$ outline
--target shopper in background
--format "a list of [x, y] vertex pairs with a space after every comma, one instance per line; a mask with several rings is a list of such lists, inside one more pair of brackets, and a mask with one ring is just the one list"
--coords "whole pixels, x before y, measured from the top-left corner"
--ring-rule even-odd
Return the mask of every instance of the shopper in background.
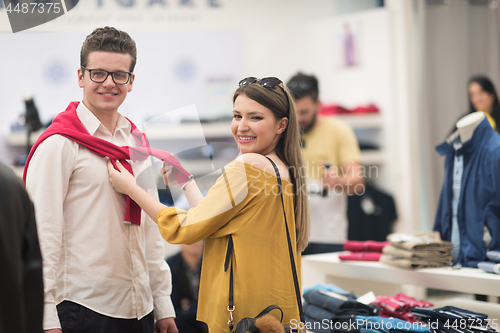
[[[311, 232], [309, 245], [302, 254], [310, 254], [343, 251], [343, 244], [347, 239], [348, 228], [347, 211], [347, 195], [356, 193], [364, 183], [363, 169], [360, 164], [360, 156], [359, 145], [352, 129], [348, 125], [331, 118], [327, 119], [318, 117], [318, 112], [321, 106], [319, 95], [318, 81], [315, 76], [298, 73], [289, 80], [287, 85], [295, 101], [299, 123], [302, 133], [302, 150], [307, 171], [308, 184], [315, 184], [309, 189], [318, 194], [311, 194], [309, 201], [311, 212]], [[328, 195], [318, 195], [326, 189]], [[316, 184], [319, 189], [313, 189]]]
[[0, 163], [0, 213], [0, 266], [2, 271], [0, 275], [0, 332], [18, 332], [22, 333], [35, 332], [43, 332], [42, 324], [43, 314], [43, 291], [42, 262], [37, 233], [33, 206], [21, 181], [10, 168]]
[[483, 111], [486, 115], [493, 129], [499, 132], [500, 122], [500, 105], [495, 88], [490, 79], [484, 76], [478, 75], [479, 76], [474, 76], [470, 79], [468, 84], [469, 100], [469, 114], [478, 111]]
[[[492, 128], [498, 132], [500, 132], [500, 105], [495, 88], [492, 82], [488, 77], [481, 75], [477, 75], [470, 78], [467, 85], [468, 92], [469, 108], [468, 114], [478, 111], [484, 112]], [[454, 126], [453, 132], [457, 130], [456, 126]], [[459, 119], [463, 118], [466, 114], [463, 114]]]
[[[279, 305], [284, 313], [283, 324], [290, 325], [291, 320], [299, 322], [299, 313], [290, 260], [284, 216], [285, 209], [296, 267], [300, 277], [300, 252], [306, 247], [309, 230], [309, 215], [305, 180], [300, 171], [303, 166], [300, 148], [300, 134], [295, 108], [290, 94], [278, 78], [247, 78], [241, 80], [233, 98], [234, 109], [231, 130], [242, 154], [225, 169], [222, 176], [203, 198], [194, 181], [188, 184], [185, 193], [191, 207], [188, 211], [173, 207], [166, 207], [154, 200], [136, 185], [133, 177], [120, 166], [121, 173], [114, 170], [109, 162], [110, 181], [118, 192], [127, 194], [143, 208], [151, 217], [156, 219], [163, 237], [170, 243], [193, 243], [205, 239], [197, 318], [208, 325], [210, 332], [229, 332], [228, 322], [229, 272], [223, 270], [230, 234], [233, 240], [234, 321], [238, 321], [244, 317], [254, 317], [269, 305]], [[267, 157], [276, 164], [282, 179], [284, 210], [273, 166]], [[170, 166], [166, 165], [163, 169], [166, 184], [172, 184]]]
[[209, 332], [206, 324], [196, 320], [201, 269], [203, 250], [203, 240], [190, 245], [182, 244], [180, 252], [168, 258], [167, 261], [172, 273], [172, 302], [174, 306], [176, 314], [175, 322], [180, 333], [204, 333]]
[[[138, 210], [138, 226], [125, 222], [126, 197], [115, 192], [109, 183], [106, 163], [108, 159], [97, 155], [94, 145], [102, 141], [120, 146], [137, 146], [138, 142], [132, 134], [135, 126], [117, 111], [132, 88], [135, 76], [133, 72], [136, 61], [136, 44], [128, 34], [111, 27], [97, 28], [86, 38], [81, 50], [81, 67], [78, 71], [78, 82], [83, 91], [83, 102], [71, 102], [66, 111], [60, 113], [32, 149], [25, 168], [26, 185], [36, 207], [39, 234], [44, 263], [45, 304], [44, 329], [48, 332], [87, 332], [100, 333], [177, 332], [174, 320], [175, 313], [170, 299], [171, 277], [169, 268], [164, 259], [163, 241], [154, 222]], [[130, 163], [136, 175], [149, 167], [150, 163], [146, 161]], [[149, 189], [148, 194], [158, 199], [157, 189]], [[55, 134], [45, 138], [45, 133]]]

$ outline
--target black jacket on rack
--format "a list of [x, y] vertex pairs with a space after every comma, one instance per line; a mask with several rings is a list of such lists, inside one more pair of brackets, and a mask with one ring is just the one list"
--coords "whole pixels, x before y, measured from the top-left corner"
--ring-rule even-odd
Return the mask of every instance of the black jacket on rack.
[[376, 188], [375, 185], [365, 184], [365, 192], [361, 195], [354, 195], [348, 196], [348, 204], [347, 215], [349, 224], [348, 229], [348, 240], [352, 240], [365, 241], [369, 240], [380, 241], [386, 241], [386, 236], [392, 232], [392, 226], [397, 217], [396, 207], [392, 196]]

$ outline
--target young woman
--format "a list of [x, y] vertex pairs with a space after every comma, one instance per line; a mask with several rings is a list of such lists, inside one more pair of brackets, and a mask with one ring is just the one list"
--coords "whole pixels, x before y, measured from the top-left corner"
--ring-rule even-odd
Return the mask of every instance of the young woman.
[[[241, 80], [233, 98], [234, 109], [231, 129], [242, 155], [227, 167], [204, 199], [194, 181], [187, 185], [185, 193], [191, 207], [188, 211], [165, 206], [153, 199], [137, 186], [133, 177], [119, 164], [120, 173], [109, 164], [110, 180], [116, 191], [129, 195], [137, 203], [157, 222], [162, 235], [169, 243], [190, 244], [205, 239], [203, 263], [201, 276], [197, 319], [208, 324], [210, 332], [229, 332], [228, 322], [229, 270], [224, 271], [224, 263], [230, 234], [234, 243], [232, 264], [234, 285], [234, 320], [238, 321], [244, 317], [254, 317], [269, 305], [279, 305], [284, 313], [283, 324], [291, 325], [299, 323], [299, 314], [291, 266], [281, 197], [274, 168], [268, 158], [277, 165], [282, 181], [284, 205], [298, 274], [300, 278], [300, 253], [307, 245], [310, 221], [300, 145], [300, 136], [296, 112], [291, 95], [278, 78], [248, 78]], [[166, 185], [170, 183], [171, 166], [167, 165], [162, 168]]]
[[495, 88], [492, 82], [486, 76], [474, 76], [468, 81], [469, 103], [469, 114], [478, 111], [483, 111], [486, 115], [491, 125], [496, 131], [500, 131], [500, 104], [498, 100]]

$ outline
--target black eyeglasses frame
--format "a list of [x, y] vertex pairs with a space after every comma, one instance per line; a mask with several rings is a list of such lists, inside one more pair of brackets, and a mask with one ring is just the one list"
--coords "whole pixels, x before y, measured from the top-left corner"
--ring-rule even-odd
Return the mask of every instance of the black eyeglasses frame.
[[[134, 72], [118, 71], [108, 71], [101, 69], [89, 69], [83, 66], [81, 66], [81, 68], [88, 71], [89, 73], [89, 77], [92, 82], [98, 83], [102, 83], [106, 81], [109, 76], [110, 75], [111, 75], [113, 82], [118, 85], [124, 85], [128, 83], [129, 83], [131, 77], [133, 73]], [[107, 74], [105, 78], [101, 81], [95, 81], [92, 77], [92, 71], [97, 71], [106, 72]], [[115, 81], [114, 74], [117, 73], [121, 73], [128, 74], [128, 78], [126, 82], [122, 83], [118, 83]]]

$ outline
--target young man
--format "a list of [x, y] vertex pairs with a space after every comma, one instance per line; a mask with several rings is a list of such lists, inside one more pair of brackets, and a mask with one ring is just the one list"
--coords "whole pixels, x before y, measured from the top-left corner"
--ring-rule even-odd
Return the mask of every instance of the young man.
[[[295, 101], [298, 118], [302, 133], [302, 151], [307, 168], [308, 186], [317, 193], [310, 196], [311, 232], [308, 246], [302, 254], [308, 254], [343, 251], [343, 243], [347, 240], [348, 225], [347, 216], [347, 195], [355, 193], [364, 182], [362, 168], [360, 164], [360, 153], [358, 143], [353, 131], [348, 125], [333, 119], [318, 118], [318, 114], [321, 104], [319, 98], [318, 80], [314, 76], [298, 73], [289, 80], [287, 86], [290, 90]], [[328, 191], [326, 196], [321, 195], [323, 187]], [[329, 168], [324, 167], [329, 164]]]
[[[26, 168], [26, 186], [35, 204], [41, 248], [43, 257], [45, 294], [44, 325], [46, 332], [116, 332], [177, 332], [173, 317], [175, 316], [170, 297], [171, 289], [171, 271], [163, 259], [163, 242], [156, 225], [144, 212], [139, 212], [134, 224], [126, 223], [130, 206], [125, 197], [115, 192], [108, 180], [107, 159], [96, 153], [97, 149], [93, 145], [104, 140], [118, 146], [138, 146], [137, 138], [132, 135], [135, 126], [119, 113], [118, 109], [132, 89], [135, 76], [133, 72], [136, 60], [136, 45], [128, 34], [111, 27], [97, 28], [86, 39], [81, 50], [81, 67], [78, 71], [79, 86], [83, 89], [83, 102], [71, 102], [67, 110], [59, 115], [58, 127], [53, 124], [48, 130], [53, 135], [41, 137], [32, 149]], [[135, 176], [147, 169], [150, 163], [146, 161], [131, 163]], [[157, 199], [157, 189], [148, 189], [149, 193]]]

